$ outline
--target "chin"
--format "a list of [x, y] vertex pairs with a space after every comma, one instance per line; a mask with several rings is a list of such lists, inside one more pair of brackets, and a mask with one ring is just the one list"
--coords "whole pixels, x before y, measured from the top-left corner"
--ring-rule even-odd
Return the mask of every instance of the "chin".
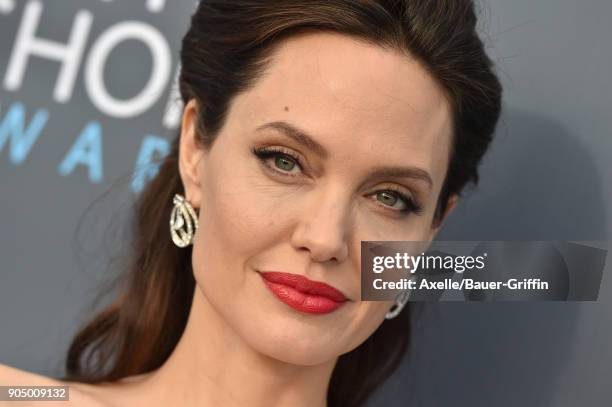
[[340, 354], [334, 352], [332, 347], [329, 346], [324, 348], [316, 349], [311, 348], [306, 350], [296, 349], [290, 346], [289, 347], [279, 346], [270, 348], [270, 353], [264, 353], [268, 356], [275, 359], [289, 364], [301, 366], [313, 366], [326, 363], [336, 358]]
[[307, 333], [303, 330], [299, 333], [297, 332], [293, 335], [286, 332], [271, 332], [274, 330], [268, 330], [268, 334], [262, 335], [260, 329], [260, 334], [248, 341], [249, 345], [261, 353], [272, 358], [283, 362], [297, 365], [308, 366], [316, 365], [328, 362], [336, 357], [343, 352], [338, 348], [339, 343], [337, 338], [319, 337], [311, 332]]

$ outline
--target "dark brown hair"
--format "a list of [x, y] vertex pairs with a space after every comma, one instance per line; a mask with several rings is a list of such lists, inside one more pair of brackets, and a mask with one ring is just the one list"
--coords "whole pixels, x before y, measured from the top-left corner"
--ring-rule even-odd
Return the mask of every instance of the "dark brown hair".
[[[349, 35], [380, 46], [394, 49], [418, 59], [441, 87], [451, 106], [453, 125], [452, 151], [447, 172], [434, 217], [435, 224], [442, 220], [450, 197], [461, 192], [467, 183], [478, 181], [477, 167], [490, 143], [500, 113], [502, 88], [476, 30], [477, 19], [472, 0], [202, 0], [193, 15], [189, 29], [183, 39], [181, 53], [180, 91], [184, 104], [194, 98], [199, 105], [198, 135], [203, 146], [209, 148], [222, 127], [232, 98], [252, 85], [264, 71], [274, 46], [283, 39], [307, 30], [329, 31]], [[178, 249], [169, 238], [168, 225], [173, 194], [184, 193], [178, 170], [178, 136], [160, 167], [159, 173], [148, 185], [136, 203], [130, 261], [122, 280], [123, 285], [116, 301], [103, 310], [76, 335], [68, 351], [65, 380], [93, 383], [118, 380], [125, 377], [148, 372], [160, 367], [172, 352], [185, 328], [195, 287], [191, 266], [191, 249]], [[360, 406], [396, 369], [409, 346], [410, 334], [410, 313], [405, 310], [397, 318], [384, 321], [376, 331], [357, 348], [340, 356], [332, 374], [328, 392], [328, 406]]]

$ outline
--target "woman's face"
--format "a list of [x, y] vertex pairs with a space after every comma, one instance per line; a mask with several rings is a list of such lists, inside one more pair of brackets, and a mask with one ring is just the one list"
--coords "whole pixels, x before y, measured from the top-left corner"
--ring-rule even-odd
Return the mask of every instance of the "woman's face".
[[[365, 43], [343, 35], [327, 33], [310, 33], [292, 37], [277, 46], [268, 69], [251, 89], [233, 98], [227, 120], [209, 151], [193, 144], [195, 118], [193, 101], [185, 108], [179, 165], [188, 200], [199, 210], [199, 225], [193, 249], [193, 267], [198, 289], [195, 295], [201, 295], [245, 343], [263, 354], [294, 364], [311, 365], [326, 362], [355, 348], [377, 329], [393, 302], [360, 302], [360, 242], [386, 240], [431, 240], [437, 231], [431, 227], [434, 211], [447, 168], [451, 135], [450, 110], [441, 90], [421, 65], [406, 55]], [[315, 314], [297, 310], [276, 298], [259, 273], [270, 271], [292, 273], [329, 284], [342, 292], [349, 299], [333, 312]], [[387, 168], [404, 169], [404, 174], [379, 170]]]

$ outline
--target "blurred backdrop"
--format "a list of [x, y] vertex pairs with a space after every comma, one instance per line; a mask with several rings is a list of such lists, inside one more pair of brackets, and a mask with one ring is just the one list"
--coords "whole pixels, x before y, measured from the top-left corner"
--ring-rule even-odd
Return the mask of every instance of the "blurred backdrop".
[[[92, 315], [91, 303], [120, 265], [130, 203], [156, 170], [155, 163], [164, 155], [177, 131], [182, 107], [174, 84], [178, 68], [178, 50], [195, 4], [190, 1], [141, 0], [125, 1], [100, 0], [64, 1], [0, 0], [0, 287], [0, 363], [50, 376], [62, 375], [65, 352], [76, 329]], [[505, 88], [504, 112], [491, 150], [482, 165], [480, 186], [469, 190], [437, 238], [463, 240], [612, 240], [612, 137], [610, 133], [612, 45], [611, 2], [604, 0], [477, 1], [481, 17], [479, 29]], [[585, 303], [429, 303], [415, 311], [413, 347], [397, 374], [378, 392], [370, 404], [390, 406], [600, 406], [612, 403], [612, 285], [609, 274], [612, 261], [608, 259], [598, 302]]]

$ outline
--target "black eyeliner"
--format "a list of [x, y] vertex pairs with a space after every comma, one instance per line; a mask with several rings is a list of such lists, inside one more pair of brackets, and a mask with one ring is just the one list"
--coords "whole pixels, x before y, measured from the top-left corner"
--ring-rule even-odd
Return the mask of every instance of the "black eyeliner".
[[[284, 176], [294, 177], [294, 175], [275, 169], [264, 163], [267, 159], [275, 157], [279, 155], [288, 158], [293, 161], [303, 170], [303, 166], [299, 158], [291, 153], [279, 147], [252, 147], [251, 151], [264, 165], [268, 166], [271, 170]], [[400, 190], [390, 187], [376, 191], [375, 193], [389, 192], [394, 194], [406, 204], [407, 208], [402, 210], [388, 209], [403, 216], [405, 216], [412, 213], [418, 216], [424, 212], [424, 208], [413, 198], [405, 194]]]

